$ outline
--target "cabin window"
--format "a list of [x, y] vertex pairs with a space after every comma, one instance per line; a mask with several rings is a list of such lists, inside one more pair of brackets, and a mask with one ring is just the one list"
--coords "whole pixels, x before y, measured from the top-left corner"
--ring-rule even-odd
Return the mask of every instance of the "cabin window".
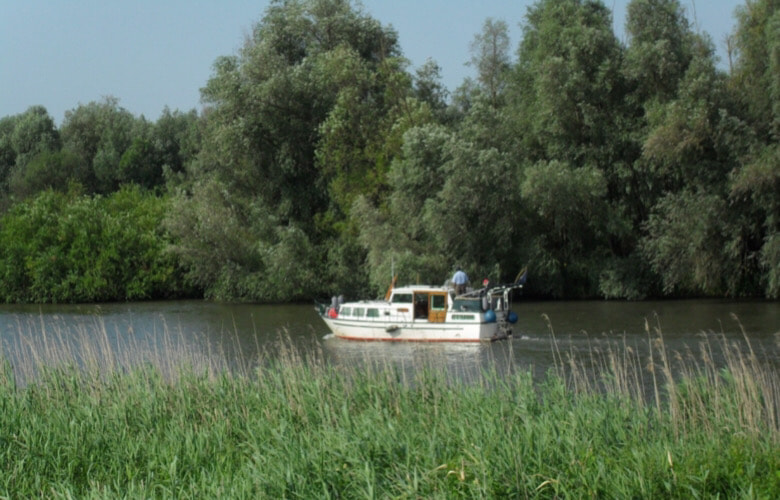
[[351, 314], [351, 308], [349, 307], [344, 307], [339, 311], [339, 315], [342, 316], [350, 316]]
[[482, 307], [480, 299], [465, 299], [459, 298], [454, 301], [453, 305], [453, 309], [457, 311], [472, 312], [478, 312], [482, 310]]
[[434, 310], [444, 310], [446, 307], [446, 295], [431, 295], [431, 308]]
[[412, 303], [412, 294], [401, 293], [393, 295], [392, 302], [395, 303]]
[[355, 308], [353, 314], [354, 316], [359, 318], [363, 317], [365, 313], [365, 309], [363, 308]]
[[367, 308], [367, 312], [366, 316], [370, 318], [377, 318], [379, 317], [379, 313], [378, 309], [373, 308], [369, 308], [368, 310]]

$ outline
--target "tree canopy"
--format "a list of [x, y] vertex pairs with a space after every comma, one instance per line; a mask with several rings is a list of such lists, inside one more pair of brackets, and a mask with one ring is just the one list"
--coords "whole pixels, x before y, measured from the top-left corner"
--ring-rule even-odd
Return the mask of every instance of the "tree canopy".
[[625, 43], [614, 35], [612, 13], [602, 0], [536, 0], [522, 21], [522, 39], [513, 51], [509, 44], [507, 20], [487, 19], [470, 44], [473, 76], [455, 90], [444, 87], [435, 60], [410, 69], [396, 33], [350, 0], [273, 0], [239, 51], [218, 58], [202, 91], [201, 111], [163, 111], [156, 123], [134, 115], [110, 97], [73, 108], [59, 127], [40, 105], [0, 120], [0, 301], [116, 300], [192, 295], [224, 300], [291, 301], [335, 294], [381, 294], [394, 272], [406, 281], [443, 282], [458, 265], [474, 276], [503, 282], [528, 266], [526, 293], [542, 297], [638, 299], [665, 296], [780, 297], [780, 55], [780, 3], [773, 0], [749, 0], [736, 14], [729, 70], [720, 69], [710, 36], [695, 30], [680, 0], [632, 0], [627, 7]]

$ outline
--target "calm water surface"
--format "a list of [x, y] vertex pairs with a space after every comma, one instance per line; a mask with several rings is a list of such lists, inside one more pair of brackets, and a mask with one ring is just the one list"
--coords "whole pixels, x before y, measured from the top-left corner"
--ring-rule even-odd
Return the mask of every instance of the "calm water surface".
[[723, 344], [747, 353], [751, 348], [760, 360], [775, 369], [780, 368], [780, 302], [694, 300], [690, 301], [628, 302], [585, 301], [575, 302], [516, 302], [513, 308], [520, 318], [509, 341], [480, 344], [436, 344], [352, 342], [333, 338], [311, 305], [240, 305], [193, 301], [157, 302], [88, 305], [0, 306], [0, 337], [4, 355], [22, 379], [34, 375], [33, 365], [92, 363], [128, 367], [142, 363], [175, 364], [183, 359], [197, 367], [204, 363], [216, 369], [249, 369], [263, 360], [295, 352], [318, 356], [330, 363], [348, 365], [367, 363], [390, 364], [408, 372], [431, 362], [442, 364], [454, 375], [468, 378], [484, 369], [502, 371], [522, 369], [541, 375], [555, 365], [555, 359], [592, 359], [592, 352], [626, 351], [643, 365], [649, 343], [661, 334], [668, 353], [698, 357], [703, 344], [713, 351], [716, 364], [724, 362], [718, 348]]

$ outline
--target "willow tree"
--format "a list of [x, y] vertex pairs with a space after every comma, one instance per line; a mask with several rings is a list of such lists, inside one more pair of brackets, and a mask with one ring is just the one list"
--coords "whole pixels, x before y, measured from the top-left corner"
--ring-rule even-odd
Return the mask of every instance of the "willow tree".
[[[20, 198], [30, 194], [30, 187], [26, 181], [31, 180], [35, 182], [35, 173], [40, 173], [42, 160], [48, 158], [60, 160], [59, 155], [61, 144], [60, 134], [55, 125], [53, 120], [43, 106], [33, 106], [21, 114], [6, 117], [0, 120], [0, 198], [7, 196]], [[40, 183], [48, 183], [49, 179], [41, 179]]]
[[[778, 275], [777, 221], [779, 217], [777, 198], [778, 185], [777, 150], [772, 135], [772, 51], [778, 38], [769, 27], [773, 24], [770, 3], [750, 2], [743, 13], [736, 38], [744, 51], [739, 56], [731, 82], [715, 67], [714, 50], [706, 37], [688, 32], [685, 47], [688, 62], [681, 69], [674, 94], [657, 99], [648, 106], [643, 153], [637, 164], [644, 172], [645, 184], [652, 187], [658, 200], [646, 225], [643, 246], [667, 293], [678, 292], [698, 294], [739, 296], [778, 293], [772, 277]], [[757, 11], [761, 12], [758, 19], [750, 17]], [[751, 102], [740, 102], [748, 95]], [[728, 87], [741, 81], [739, 87]]]
[[505, 95], [507, 76], [510, 65], [506, 22], [488, 19], [471, 44], [471, 63], [477, 74], [477, 81], [469, 80], [457, 92], [469, 104], [457, 110], [441, 108], [442, 97], [435, 82], [437, 68], [429, 62], [418, 75], [415, 94], [420, 100], [407, 100], [408, 109], [417, 109], [416, 120], [396, 120], [395, 130], [405, 131], [399, 152], [393, 158], [388, 175], [388, 194], [384, 204], [364, 197], [358, 198], [353, 215], [359, 227], [361, 242], [367, 247], [373, 287], [377, 290], [386, 287], [393, 265], [402, 280], [420, 280], [431, 283], [440, 283], [450, 276], [456, 265], [461, 265], [475, 276], [489, 277], [495, 280], [513, 277], [519, 268], [516, 243], [519, 231], [517, 211], [519, 194], [516, 188], [516, 169], [512, 163], [517, 138], [507, 117]]
[[60, 135], [54, 124], [53, 120], [44, 107], [40, 106], [32, 106], [25, 112], [12, 119], [13, 127], [8, 130], [9, 135], [5, 138], [15, 154], [14, 167], [23, 168], [37, 155], [43, 152], [55, 152], [61, 147]]
[[677, 85], [683, 77], [693, 56], [694, 40], [696, 36], [691, 29], [680, 0], [632, 0], [627, 6], [627, 16], [625, 28], [629, 43], [625, 60], [625, 73], [635, 87], [633, 94], [639, 105], [645, 106], [658, 101], [664, 102], [674, 98], [677, 92]]
[[125, 180], [124, 175], [129, 172], [129, 164], [123, 171], [120, 165], [123, 156], [133, 145], [134, 139], [143, 137], [150, 124], [142, 118], [137, 118], [127, 110], [121, 107], [117, 98], [107, 97], [100, 101], [78, 106], [66, 112], [64, 121], [61, 128], [64, 149], [76, 155], [81, 159], [83, 171], [89, 173], [77, 180], [91, 193], [107, 194], [116, 191]]
[[640, 217], [646, 218], [648, 211], [663, 193], [674, 192], [699, 181], [709, 185], [722, 181], [722, 169], [715, 165], [717, 161], [714, 140], [714, 128], [719, 120], [719, 109], [729, 110], [723, 92], [723, 78], [716, 70], [712, 45], [706, 36], [693, 32], [679, 0], [634, 0], [629, 4], [626, 28], [629, 38], [624, 68], [630, 88], [627, 98], [637, 116], [635, 140], [641, 145], [642, 154], [636, 158], [627, 177], [636, 189], [634, 201], [640, 204], [635, 210]]
[[600, 2], [577, 0], [542, 0], [529, 9], [523, 31], [523, 39], [518, 50], [518, 59], [512, 87], [514, 111], [523, 118], [520, 124], [524, 147], [530, 160], [553, 160], [570, 161], [577, 165], [589, 162], [607, 163], [613, 154], [610, 134], [615, 128], [614, 114], [623, 98], [620, 70], [622, 53], [620, 45], [612, 30], [611, 12]]
[[736, 50], [736, 60], [732, 76], [732, 84], [761, 142], [772, 140], [776, 142], [780, 133], [780, 3], [776, 0], [750, 0], [737, 9], [737, 29], [733, 38]]
[[[634, 118], [626, 124], [626, 145], [631, 154], [621, 166], [619, 174], [626, 195], [622, 200], [632, 225], [639, 226], [647, 219], [652, 208], [666, 188], [664, 178], [665, 171], [647, 157], [642, 157], [643, 146], [651, 129], [657, 126], [670, 102], [676, 100], [680, 83], [684, 78], [693, 58], [698, 37], [691, 29], [680, 0], [633, 0], [628, 4], [625, 28], [628, 43], [623, 64], [623, 71], [627, 86], [626, 100], [627, 112]], [[656, 141], [656, 153], [663, 153], [663, 142]]]
[[[219, 58], [201, 97], [206, 105], [203, 150], [187, 171], [193, 187], [179, 195], [179, 210], [168, 221], [180, 240], [179, 250], [192, 267], [193, 277], [213, 296], [238, 296], [258, 300], [282, 300], [303, 298], [338, 286], [328, 269], [327, 257], [330, 244], [338, 241], [341, 229], [331, 219], [343, 217], [354, 191], [365, 189], [353, 179], [372, 173], [373, 165], [385, 163], [383, 145], [376, 139], [390, 130], [383, 118], [395, 104], [396, 88], [409, 84], [398, 80], [398, 63], [393, 62], [399, 53], [396, 33], [365, 14], [349, 0], [282, 0], [272, 2], [238, 54]], [[187, 225], [185, 212], [202, 214], [205, 219], [209, 211], [196, 208], [202, 203], [217, 203], [214, 209], [230, 219], [226, 223], [243, 229], [238, 260], [227, 254], [208, 255], [186, 250], [199, 248], [202, 242], [219, 240], [218, 229], [204, 219], [201, 224]], [[207, 278], [198, 274], [205, 257], [220, 262]], [[377, 179], [369, 183], [369, 190], [377, 193], [384, 181]], [[210, 195], [199, 198], [200, 190]], [[330, 199], [335, 195], [336, 209]], [[359, 267], [351, 275], [360, 275]]]
[[401, 153], [391, 163], [388, 179], [390, 191], [385, 204], [377, 205], [365, 196], [357, 197], [353, 208], [355, 219], [360, 231], [360, 242], [367, 250], [372, 291], [378, 292], [386, 288], [389, 281], [394, 274], [403, 282], [421, 281], [431, 283], [442, 282], [448, 270], [449, 257], [436, 246], [433, 229], [424, 216], [429, 200], [438, 193], [445, 181], [445, 175], [442, 167], [448, 158], [447, 150], [453, 134], [441, 125], [427, 124], [409, 130], [405, 133]]
[[[620, 180], [617, 167], [626, 160], [623, 131], [626, 127], [624, 108], [625, 85], [622, 73], [622, 47], [613, 33], [611, 13], [601, 2], [576, 0], [542, 0], [529, 9], [509, 90], [509, 104], [515, 123], [521, 169], [522, 203], [532, 218], [524, 222], [530, 242], [529, 266], [539, 282], [552, 286], [546, 293], [561, 294], [596, 294], [598, 290], [597, 270], [606, 267], [605, 260], [614, 255], [619, 257], [626, 254], [628, 225], [619, 205]], [[557, 223], [568, 227], [550, 228], [549, 208], [543, 194], [570, 190], [569, 179], [581, 178], [594, 181], [578, 189], [576, 196], [556, 199], [555, 213], [577, 213], [577, 203], [585, 201], [600, 217], [583, 225], [575, 218], [554, 216]], [[610, 211], [602, 209], [609, 203], [614, 205]], [[600, 261], [594, 262], [591, 256], [599, 256]], [[553, 230], [560, 237], [549, 237]]]
[[737, 28], [734, 38], [738, 57], [730, 81], [730, 88], [738, 101], [746, 125], [739, 136], [733, 138], [736, 150], [741, 151], [740, 166], [731, 177], [730, 196], [746, 216], [743, 232], [753, 241], [750, 251], [751, 263], [761, 272], [757, 285], [767, 297], [780, 298], [780, 198], [777, 194], [780, 190], [780, 148], [777, 143], [780, 138], [780, 3], [776, 0], [756, 0], [747, 2], [737, 10]]

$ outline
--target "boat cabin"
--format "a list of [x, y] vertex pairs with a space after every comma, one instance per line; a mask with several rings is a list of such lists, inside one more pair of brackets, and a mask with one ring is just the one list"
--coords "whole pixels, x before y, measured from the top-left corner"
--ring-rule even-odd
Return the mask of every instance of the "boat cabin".
[[412, 312], [414, 319], [426, 319], [430, 322], [444, 322], [446, 317], [448, 306], [450, 299], [448, 291], [444, 289], [406, 288], [400, 288], [392, 292], [390, 301], [393, 312], [402, 314]]

